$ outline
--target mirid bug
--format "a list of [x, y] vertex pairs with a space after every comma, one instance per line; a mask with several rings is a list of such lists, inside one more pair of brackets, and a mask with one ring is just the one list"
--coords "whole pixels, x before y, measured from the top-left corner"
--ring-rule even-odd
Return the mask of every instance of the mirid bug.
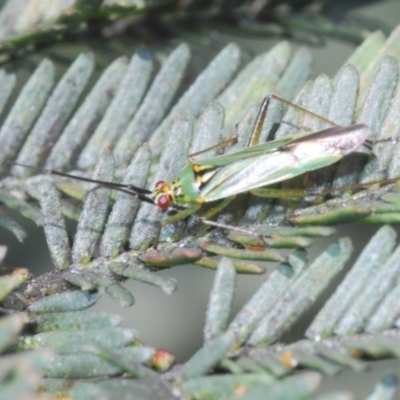
[[[206, 160], [196, 161], [190, 155], [188, 165], [183, 169], [181, 176], [170, 183], [163, 181], [157, 182], [153, 191], [129, 185], [95, 180], [76, 176], [52, 170], [41, 170], [48, 173], [99, 184], [137, 196], [141, 200], [155, 205], [164, 210], [174, 206], [179, 211], [162, 223], [160, 229], [164, 226], [195, 213], [205, 203], [222, 201], [206, 213], [207, 219], [225, 207], [236, 195], [248, 192], [261, 196], [276, 197], [300, 197], [309, 193], [303, 191], [276, 189], [264, 193], [262, 188], [335, 163], [367, 142], [370, 131], [368, 127], [362, 123], [344, 127], [339, 126], [334, 123], [303, 108], [271, 94], [265, 98], [260, 107], [255, 124], [246, 148], [230, 154], [217, 156]], [[262, 144], [258, 143], [270, 100], [274, 98], [334, 126], [319, 131], [267, 142]], [[38, 169], [27, 165], [16, 164], [29, 168]], [[158, 234], [155, 241], [156, 247], [158, 239]]]
[[[261, 105], [254, 128], [247, 147], [234, 153], [199, 161], [190, 161], [180, 176], [171, 183], [158, 181], [152, 194], [155, 204], [162, 209], [166, 209], [171, 205], [185, 206], [205, 203], [223, 199], [245, 192], [252, 192], [262, 187], [287, 180], [307, 172], [330, 165], [338, 161], [364, 144], [370, 134], [369, 128], [363, 124], [358, 124], [345, 127], [341, 127], [326, 119], [276, 96], [271, 95], [266, 97]], [[262, 144], [258, 144], [258, 139], [260, 135], [269, 103], [272, 98], [282, 101], [335, 126], [324, 130], [267, 142]]]

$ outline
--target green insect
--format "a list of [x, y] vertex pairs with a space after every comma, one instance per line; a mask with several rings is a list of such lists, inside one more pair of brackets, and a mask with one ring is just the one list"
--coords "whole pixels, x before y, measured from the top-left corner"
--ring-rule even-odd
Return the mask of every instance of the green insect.
[[[353, 152], [368, 141], [367, 139], [371, 132], [365, 124], [357, 124], [346, 127], [341, 127], [322, 117], [276, 96], [270, 95], [263, 100], [258, 113], [255, 125], [249, 139], [247, 147], [231, 154], [217, 156], [206, 160], [194, 161], [189, 156], [189, 163], [184, 169], [180, 177], [169, 183], [162, 181], [157, 182], [153, 191], [129, 185], [95, 180], [75, 176], [52, 170], [45, 170], [49, 173], [96, 183], [135, 195], [141, 200], [156, 205], [164, 211], [173, 206], [180, 211], [163, 222], [161, 227], [190, 215], [199, 210], [204, 203], [223, 201], [206, 214], [208, 218], [218, 212], [238, 194], [249, 192], [259, 196], [270, 197], [299, 197], [307, 194], [302, 191], [279, 189], [265, 190], [264, 187], [287, 180], [302, 174], [336, 163], [348, 154]], [[319, 131], [258, 144], [269, 103], [274, 98], [335, 126]]]
[[[199, 161], [191, 161], [184, 169], [180, 177], [176, 179], [170, 184], [164, 181], [160, 181], [156, 183], [152, 196], [154, 203], [162, 209], [166, 209], [172, 205], [184, 206], [195, 205], [200, 206], [204, 203], [225, 199], [242, 193], [249, 192], [263, 195], [259, 188], [287, 180], [302, 174], [336, 163], [346, 155], [353, 152], [366, 142], [371, 132], [365, 124], [357, 124], [346, 127], [337, 126], [319, 131], [272, 141], [257, 145], [270, 100], [274, 98], [289, 104], [331, 124], [335, 124], [309, 111], [275, 96], [268, 96], [263, 101], [247, 147], [233, 153]], [[283, 192], [282, 197], [289, 197]], [[281, 197], [278, 193], [275, 197]]]

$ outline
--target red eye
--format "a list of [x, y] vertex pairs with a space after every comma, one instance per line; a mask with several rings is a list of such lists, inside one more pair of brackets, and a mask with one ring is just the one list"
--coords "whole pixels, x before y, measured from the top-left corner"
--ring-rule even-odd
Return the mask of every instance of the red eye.
[[168, 196], [164, 194], [161, 194], [157, 199], [157, 206], [163, 210], [165, 210], [169, 207], [170, 203], [170, 200]]
[[165, 181], [161, 180], [162, 181], [158, 181], [155, 185], [155, 189], [159, 189], [163, 187], [166, 183]]

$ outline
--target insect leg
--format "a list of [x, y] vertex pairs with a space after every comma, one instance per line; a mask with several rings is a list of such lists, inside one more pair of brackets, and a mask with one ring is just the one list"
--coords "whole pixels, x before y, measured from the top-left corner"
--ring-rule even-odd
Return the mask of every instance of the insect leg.
[[176, 222], [189, 216], [193, 214], [200, 209], [201, 205], [202, 204], [196, 204], [192, 206], [184, 209], [173, 215], [164, 220], [159, 226], [156, 232], [155, 241], [154, 239], [153, 248], [157, 249], [162, 228], [168, 225]]
[[255, 124], [251, 133], [248, 140], [247, 147], [251, 147], [257, 145], [260, 137], [266, 116], [268, 107], [272, 98], [275, 98], [275, 95], [269, 95], [264, 98], [264, 99], [261, 104], [257, 117]]
[[236, 226], [234, 226], [214, 221], [206, 219], [202, 217], [201, 216], [200, 220], [204, 225], [208, 225], [209, 226], [227, 230], [228, 231], [238, 232], [240, 234], [255, 238], [260, 243], [256, 246], [258, 247], [265, 247], [269, 246], [267, 241], [263, 235], [248, 229]]
[[262, 237], [260, 235], [256, 234], [250, 230], [236, 226], [226, 224], [210, 220], [203, 217], [198, 218], [203, 224], [214, 227], [233, 231], [237, 232], [251, 236], [258, 236]]
[[213, 150], [230, 145], [231, 145], [237, 142], [237, 136], [235, 136], [215, 145], [191, 154], [189, 155], [188, 156], [188, 161], [191, 163], [195, 163], [196, 161], [192, 158], [198, 155], [203, 154], [212, 150]]
[[320, 120], [333, 126], [339, 126], [339, 125], [325, 118], [302, 107], [291, 102], [276, 95], [272, 94], [265, 97], [260, 107], [254, 127], [248, 141], [247, 146], [248, 147], [254, 146], [258, 144], [266, 116], [267, 112], [271, 99], [273, 99], [310, 115]]
[[[182, 210], [166, 219], [160, 224], [156, 234], [155, 240], [153, 244], [153, 248], [157, 249], [162, 228], [168, 225], [190, 216], [200, 210], [201, 204], [198, 203], [192, 206]], [[208, 220], [225, 208], [236, 196], [232, 196], [225, 199], [205, 212], [199, 220]], [[203, 234], [202, 230], [199, 236]]]
[[309, 195], [313, 195], [317, 194], [324, 195], [337, 192], [338, 191], [349, 191], [359, 189], [366, 189], [369, 187], [377, 185], [379, 186], [384, 185], [396, 183], [400, 181], [400, 177], [395, 177], [397, 178], [391, 178], [379, 180], [372, 181], [345, 186], [340, 187], [336, 188], [329, 188], [321, 191], [315, 192], [317, 191], [312, 191], [312, 189], [308, 189], [307, 191]]
[[372, 140], [368, 139], [364, 142], [364, 146], [369, 150], [372, 150], [375, 145], [379, 143], [388, 142], [393, 140], [392, 138], [388, 137], [379, 139]]
[[279, 101], [288, 106], [296, 109], [310, 115], [319, 120], [329, 124], [333, 126], [334, 127], [340, 127], [342, 126], [326, 118], [307, 109], [303, 107], [291, 102], [276, 95], [270, 95], [268, 96], [272, 98], [275, 100]]
[[268, 198], [273, 199], [273, 198], [278, 199], [301, 198], [306, 197], [310, 195], [310, 190], [305, 189], [277, 188], [262, 188], [258, 189], [254, 189], [249, 192], [258, 197]]
[[[205, 220], [207, 221], [209, 220], [220, 212], [228, 206], [236, 197], [237, 196], [231, 196], [227, 198], [226, 198], [206, 211], [206, 212], [201, 215], [200, 220], [201, 221]], [[200, 237], [206, 233], [208, 229], [208, 227], [203, 227], [197, 234], [196, 236]]]
[[314, 189], [310, 188], [306, 189], [266, 188], [254, 189], [250, 191], [253, 195], [260, 197], [269, 198], [289, 199], [287, 198], [303, 198], [309, 196], [323, 196], [331, 193], [348, 191], [360, 189], [366, 189], [371, 186], [380, 185], [392, 184], [400, 181], [400, 176], [395, 178], [391, 178], [379, 180], [372, 181], [351, 185], [339, 187], [335, 187], [322, 190]]
[[211, 208], [206, 212], [202, 215], [202, 218], [209, 219], [211, 218], [227, 207], [235, 198], [237, 196], [231, 196], [229, 197], [224, 199], [220, 202]]

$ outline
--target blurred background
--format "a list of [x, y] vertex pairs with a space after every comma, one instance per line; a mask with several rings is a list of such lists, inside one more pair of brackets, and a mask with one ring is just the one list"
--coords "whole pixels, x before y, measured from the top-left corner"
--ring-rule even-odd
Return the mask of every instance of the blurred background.
[[[136, 303], [128, 309], [121, 309], [118, 303], [112, 300], [105, 294], [94, 308], [120, 313], [124, 319], [124, 325], [138, 329], [140, 340], [154, 347], [166, 349], [175, 355], [178, 362], [186, 361], [200, 346], [202, 341], [202, 332], [208, 296], [215, 272], [190, 265], [186, 265], [158, 272], [160, 274], [178, 279], [178, 290], [169, 296], [152, 286], [136, 282], [129, 282], [129, 289], [135, 295]], [[13, 236], [2, 230], [0, 232], [0, 244], [7, 244], [9, 248], [5, 264], [14, 267], [24, 267], [35, 264], [36, 269], [32, 274], [39, 274], [52, 268], [42, 230], [38, 228], [30, 221], [21, 219], [18, 215], [11, 215], [27, 229], [28, 236], [24, 244], [24, 251], [20, 251], [20, 245]], [[357, 391], [359, 398], [365, 397], [372, 388], [373, 384], [387, 371], [393, 371], [400, 375], [400, 360], [374, 362], [374, 366], [368, 373], [356, 374], [347, 371], [335, 377], [324, 377], [323, 390], [346, 389]], [[326, 39], [325, 43], [310, 48], [314, 57], [313, 78], [322, 73], [333, 76], [355, 49], [355, 45], [338, 39]], [[363, 2], [352, 9], [351, 14], [354, 18], [370, 20], [384, 28], [386, 34], [400, 23], [400, 1]], [[215, 41], [235, 41], [251, 53], [255, 54], [269, 49], [283, 39], [247, 38], [226, 35], [221, 32], [215, 32]], [[265, 280], [266, 276], [249, 276], [241, 275], [238, 279], [237, 290], [234, 303], [235, 313], [239, 310]], [[375, 226], [361, 228], [349, 224], [338, 229], [337, 237], [350, 236], [356, 248], [354, 255], [356, 257], [360, 248], [379, 227]], [[316, 305], [309, 312], [306, 318], [284, 337], [287, 342], [301, 339], [305, 329], [318, 309]], [[311, 260], [320, 253], [323, 248], [335, 239], [331, 237], [325, 240], [317, 240], [310, 252]], [[216, 54], [212, 51], [203, 49], [199, 56], [205, 63], [209, 53]], [[24, 73], [24, 60], [16, 62], [21, 66], [21, 77]], [[334, 289], [333, 283], [326, 292], [327, 297]], [[32, 261], [33, 248], [38, 256]], [[273, 270], [274, 264], [270, 263], [267, 270]], [[299, 43], [292, 43], [293, 48], [299, 47]], [[76, 51], [74, 43], [71, 47], [71, 52]], [[75, 227], [71, 222], [70, 226], [72, 233]], [[117, 55], [110, 54], [110, 61]], [[40, 59], [40, 53], [34, 57]], [[61, 76], [62, 67], [58, 72]], [[325, 299], [320, 299], [321, 304]], [[344, 272], [338, 279], [343, 277]]]

